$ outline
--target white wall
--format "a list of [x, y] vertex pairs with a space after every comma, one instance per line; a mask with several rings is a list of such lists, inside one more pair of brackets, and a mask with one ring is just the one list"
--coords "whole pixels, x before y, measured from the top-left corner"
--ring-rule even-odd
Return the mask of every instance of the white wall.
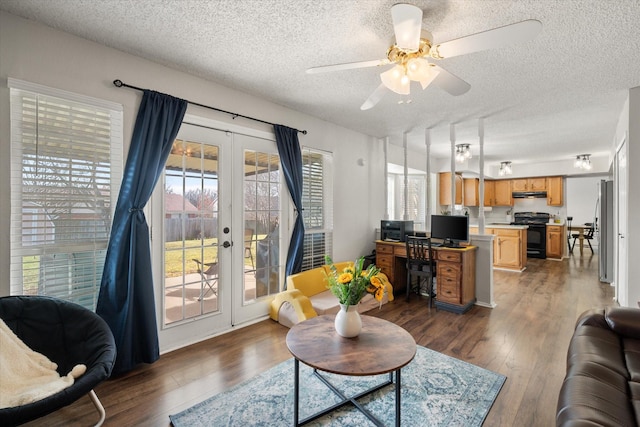
[[640, 211], [640, 167], [633, 167], [640, 163], [640, 86], [629, 90], [629, 124], [627, 145], [628, 149], [628, 164], [627, 169], [629, 174], [628, 179], [628, 228], [627, 232], [628, 260], [628, 272], [627, 276], [629, 280], [628, 287], [628, 305], [632, 307], [637, 307], [640, 302], [640, 264], [636, 261], [640, 259], [640, 223], [637, 219]]
[[[8, 77], [15, 78], [119, 103], [124, 106], [124, 128], [125, 152], [127, 152], [141, 95], [138, 91], [113, 87], [112, 80], [118, 79], [135, 86], [148, 88], [207, 105], [308, 131], [306, 136], [300, 135], [301, 145], [333, 152], [335, 177], [334, 184], [334, 259], [352, 259], [373, 250], [374, 229], [384, 214], [384, 175], [384, 156], [381, 142], [376, 139], [252, 96], [71, 35], [0, 11], [0, 153], [0, 270], [0, 295], [9, 295], [9, 257], [10, 177], [9, 170], [10, 134]], [[271, 132], [271, 126], [243, 119], [232, 120], [231, 116], [190, 105], [188, 113]], [[357, 158], [366, 158], [366, 166], [357, 166]]]
[[566, 180], [566, 194], [571, 196], [566, 198], [566, 210], [567, 216], [573, 216], [573, 224], [583, 224], [587, 222], [594, 222], [594, 218], [596, 213], [596, 207], [598, 199], [599, 184], [602, 179], [607, 179], [607, 175], [592, 177], [577, 177], [573, 178], [569, 177]]
[[640, 160], [640, 87], [629, 89], [629, 96], [621, 113], [615, 135], [612, 139], [610, 161], [614, 158], [618, 144], [626, 137], [628, 167], [627, 216], [628, 220], [626, 240], [627, 248], [627, 279], [626, 294], [623, 299], [627, 301], [627, 306], [637, 307], [640, 300], [640, 283], [637, 279], [640, 275], [640, 264], [636, 260], [640, 259], [640, 240], [636, 237], [640, 236], [640, 224], [637, 220], [640, 209], [640, 167], [634, 167]]

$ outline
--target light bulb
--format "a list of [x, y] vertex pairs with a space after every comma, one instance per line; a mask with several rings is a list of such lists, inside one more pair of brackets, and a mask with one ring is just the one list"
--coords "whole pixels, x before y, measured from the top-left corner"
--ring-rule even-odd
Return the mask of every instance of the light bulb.
[[[406, 76], [404, 72], [404, 67], [397, 65], [390, 70], [389, 70], [380, 74], [381, 81], [387, 88], [399, 94], [404, 95], [409, 95], [410, 91], [410, 85], [408, 84], [409, 80]], [[406, 77], [406, 83], [403, 83], [403, 81]]]

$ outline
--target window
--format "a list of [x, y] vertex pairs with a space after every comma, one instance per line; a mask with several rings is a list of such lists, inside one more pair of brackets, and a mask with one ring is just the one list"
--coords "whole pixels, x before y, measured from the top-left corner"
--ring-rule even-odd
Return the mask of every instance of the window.
[[303, 188], [302, 199], [305, 230], [302, 271], [324, 265], [324, 254], [332, 255], [333, 207], [332, 181], [332, 154], [304, 148], [302, 152], [303, 168]]
[[122, 168], [122, 106], [9, 78], [11, 113], [11, 238], [10, 282], [11, 294], [48, 295], [71, 301], [94, 310], [98, 295], [111, 224], [113, 207], [117, 198]]
[[[397, 165], [389, 164], [388, 169], [387, 182], [388, 186], [387, 203], [387, 215], [390, 220], [410, 220], [414, 221], [414, 229], [421, 230], [425, 230], [426, 200], [426, 175], [423, 171], [410, 170], [407, 176], [408, 198], [405, 205], [405, 184], [403, 167]], [[435, 194], [433, 186], [434, 181], [432, 178], [432, 183], [431, 196]], [[433, 199], [430, 206], [434, 206]], [[405, 219], [405, 209], [407, 210], [406, 215]]]

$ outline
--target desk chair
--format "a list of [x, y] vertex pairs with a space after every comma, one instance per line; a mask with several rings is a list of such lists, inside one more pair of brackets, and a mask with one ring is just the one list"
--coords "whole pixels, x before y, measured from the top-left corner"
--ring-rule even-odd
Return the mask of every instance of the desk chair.
[[434, 255], [430, 238], [407, 236], [406, 244], [407, 260], [406, 264], [407, 276], [406, 297], [408, 302], [413, 288], [413, 279], [417, 277], [417, 282], [415, 286], [416, 292], [420, 293], [422, 280], [426, 281], [426, 290], [429, 296], [429, 306], [431, 307], [435, 294], [433, 287], [433, 279], [435, 276], [435, 268]]
[[244, 235], [244, 248], [245, 252], [244, 254], [244, 258], [251, 258], [252, 267], [252, 271], [256, 272], [255, 271], [255, 264], [253, 255], [252, 250], [252, 244], [253, 240], [254, 230], [245, 228]]
[[217, 295], [218, 269], [218, 262], [204, 263], [197, 259], [192, 259], [197, 265], [197, 271], [202, 276], [203, 282], [208, 288], [208, 289], [203, 286], [200, 296], [198, 297], [198, 301], [200, 301], [211, 291], [213, 295]]
[[579, 236], [578, 234], [571, 234], [571, 225], [573, 218], [574, 217], [568, 216], [567, 219], [567, 239], [568, 249], [569, 253], [573, 253], [573, 247], [571, 243], [571, 239], [574, 238], [574, 245], [575, 243], [575, 238]]

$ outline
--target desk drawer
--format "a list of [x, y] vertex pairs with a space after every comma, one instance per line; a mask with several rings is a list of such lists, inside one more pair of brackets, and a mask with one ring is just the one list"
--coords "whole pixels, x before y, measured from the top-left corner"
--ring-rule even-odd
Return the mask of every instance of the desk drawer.
[[394, 246], [389, 244], [390, 245], [384, 244], [377, 244], [376, 247], [376, 253], [379, 254], [388, 254], [392, 255], [394, 251]]
[[393, 265], [394, 257], [393, 255], [383, 255], [378, 253], [376, 256], [376, 266], [380, 268], [384, 268], [391, 269]]
[[441, 301], [456, 304], [460, 304], [459, 284], [459, 280], [449, 277], [442, 277], [438, 276], [436, 280], [437, 280], [437, 299]]
[[445, 278], [451, 278], [457, 281], [461, 274], [461, 265], [459, 264], [444, 262], [437, 262], [437, 276]]
[[462, 254], [459, 252], [452, 251], [448, 250], [438, 250], [437, 253], [437, 257], [438, 259], [443, 261], [460, 262], [462, 261]]

